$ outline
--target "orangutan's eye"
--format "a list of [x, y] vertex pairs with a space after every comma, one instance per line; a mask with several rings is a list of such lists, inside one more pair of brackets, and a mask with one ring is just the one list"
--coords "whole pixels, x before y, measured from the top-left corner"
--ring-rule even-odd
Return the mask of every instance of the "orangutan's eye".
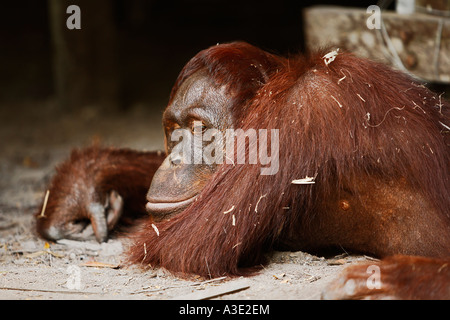
[[198, 120], [194, 120], [191, 124], [191, 130], [193, 134], [204, 134], [207, 129], [207, 127], [202, 121]]

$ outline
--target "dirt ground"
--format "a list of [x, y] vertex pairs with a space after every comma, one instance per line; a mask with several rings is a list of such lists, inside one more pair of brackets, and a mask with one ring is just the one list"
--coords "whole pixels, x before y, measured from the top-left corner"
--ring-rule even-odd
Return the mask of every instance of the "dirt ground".
[[100, 114], [93, 108], [86, 108], [76, 114], [59, 113], [51, 100], [43, 103], [32, 103], [15, 106], [0, 105], [0, 299], [223, 299], [320, 299], [321, 293], [330, 281], [337, 277], [339, 271], [352, 262], [366, 259], [365, 257], [344, 255], [326, 259], [301, 252], [275, 252], [270, 254], [269, 262], [258, 275], [246, 278], [230, 279], [210, 279], [194, 278], [190, 280], [180, 279], [161, 269], [145, 272], [133, 267], [127, 268], [120, 267], [121, 258], [127, 244], [122, 239], [111, 239], [106, 243], [66, 241], [47, 243], [34, 234], [34, 223], [32, 215], [43, 198], [46, 186], [54, 172], [54, 166], [66, 157], [73, 147], [87, 146], [94, 141], [100, 141], [106, 145], [151, 150], [161, 149], [164, 145], [160, 121], [163, 106], [152, 112], [146, 105], [138, 105], [125, 114]]

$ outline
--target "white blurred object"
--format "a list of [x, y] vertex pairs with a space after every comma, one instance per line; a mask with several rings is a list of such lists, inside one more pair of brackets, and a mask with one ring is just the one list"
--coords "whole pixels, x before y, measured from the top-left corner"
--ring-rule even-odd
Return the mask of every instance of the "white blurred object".
[[435, 15], [440, 16], [450, 17], [450, 0], [416, 0], [416, 11]]
[[414, 13], [415, 9], [415, 0], [396, 0], [396, 12], [399, 14], [410, 14]]

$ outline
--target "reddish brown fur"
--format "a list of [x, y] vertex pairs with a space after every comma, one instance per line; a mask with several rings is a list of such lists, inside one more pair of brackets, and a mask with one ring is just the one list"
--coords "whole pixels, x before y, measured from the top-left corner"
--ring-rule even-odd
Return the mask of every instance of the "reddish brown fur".
[[[225, 274], [239, 275], [248, 272], [242, 268], [263, 264], [264, 253], [277, 245], [287, 249], [317, 249], [338, 246], [379, 256], [385, 256], [400, 253], [443, 257], [450, 256], [450, 240], [449, 159], [448, 136], [440, 122], [448, 124], [448, 104], [427, 89], [406, 76], [387, 67], [342, 52], [327, 66], [322, 58], [326, 52], [320, 52], [308, 57], [290, 59], [263, 85], [237, 122], [237, 127], [244, 128], [280, 129], [280, 172], [273, 176], [261, 176], [259, 166], [223, 165], [202, 192], [198, 200], [183, 212], [171, 219], [157, 224], [158, 236], [149, 222], [143, 225], [141, 231], [134, 235], [135, 243], [130, 252], [130, 262], [163, 267], [174, 272], [217, 276]], [[317, 175], [315, 185], [292, 185], [291, 180]], [[350, 207], [341, 211], [338, 203], [344, 199]], [[231, 224], [234, 213], [236, 225]]]
[[42, 204], [36, 214], [37, 220], [37, 231], [42, 237], [48, 238], [49, 226], [61, 226], [70, 221], [88, 219], [87, 205], [94, 202], [105, 204], [107, 194], [114, 189], [125, 199], [125, 213], [121, 222], [125, 225], [132, 224], [130, 220], [135, 219], [142, 215], [146, 215], [145, 208], [145, 196], [154, 173], [164, 159], [165, 155], [159, 152], [143, 152], [123, 149], [91, 147], [81, 150], [73, 150], [69, 159], [57, 167], [56, 174], [49, 187], [49, 196], [43, 218], [41, 216]]
[[[338, 279], [332, 283], [322, 298], [329, 299], [391, 299], [412, 300], [410, 299], [423, 300], [450, 299], [450, 259], [435, 259], [413, 256], [405, 256], [397, 255], [386, 258], [379, 262], [371, 262], [353, 265], [345, 269]], [[367, 286], [367, 280], [373, 273], [372, 268], [375, 266], [379, 267], [380, 284], [380, 288]], [[349, 286], [349, 280], [354, 281]]]
[[[159, 266], [179, 274], [196, 274], [211, 276], [247, 274], [264, 262], [264, 253], [274, 248], [293, 250], [318, 250], [333, 247], [339, 247], [383, 257], [397, 254], [418, 255], [439, 258], [450, 257], [450, 229], [449, 134], [441, 123], [449, 124], [449, 104], [410, 78], [385, 66], [343, 52], [326, 66], [323, 58], [327, 51], [289, 59], [277, 57], [245, 44], [238, 43], [213, 47], [200, 53], [184, 68], [173, 89], [172, 97], [184, 81], [198, 70], [206, 68], [217, 85], [228, 84], [235, 129], [280, 129], [279, 172], [272, 176], [261, 176], [259, 165], [222, 165], [192, 205], [171, 219], [157, 223], [149, 219], [140, 226], [140, 230], [132, 234], [134, 244], [129, 250], [128, 261], [146, 266]], [[83, 156], [78, 160], [74, 159], [60, 169], [52, 188], [60, 190], [47, 210], [52, 219], [64, 220], [65, 211], [86, 201], [78, 196], [67, 197], [87, 179], [92, 187], [102, 186], [103, 182], [93, 179], [86, 161], [92, 156]], [[443, 280], [448, 283], [448, 269], [442, 269], [443, 261], [430, 259], [419, 262], [437, 272], [445, 272]], [[316, 176], [314, 185], [292, 185], [291, 180]], [[402, 270], [413, 260], [396, 258], [387, 262]], [[130, 186], [130, 178], [117, 178], [113, 187]], [[105, 166], [112, 158], [95, 164], [96, 168], [110, 175]], [[448, 297], [448, 293], [436, 285], [437, 297]], [[407, 281], [398, 279], [397, 285], [414, 289]], [[426, 274], [411, 272], [411, 277], [425, 280]], [[91, 195], [90, 188], [82, 186], [80, 193]], [[358, 277], [358, 272], [350, 270], [347, 278]], [[137, 179], [148, 187], [149, 182], [138, 175]], [[153, 165], [145, 175], [149, 179], [154, 170]], [[136, 167], [145, 157], [136, 157]], [[119, 167], [120, 177], [124, 168]], [[127, 161], [135, 161], [131, 155]]]

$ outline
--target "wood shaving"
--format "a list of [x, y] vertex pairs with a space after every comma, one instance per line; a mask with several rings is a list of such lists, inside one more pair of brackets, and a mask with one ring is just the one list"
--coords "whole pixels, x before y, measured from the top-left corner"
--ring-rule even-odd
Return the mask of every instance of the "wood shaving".
[[291, 184], [300, 184], [298, 185], [305, 184], [315, 184], [315, 177], [308, 177], [307, 175], [307, 177], [300, 179], [292, 180]]
[[45, 212], [48, 201], [50, 191], [48, 189], [45, 195], [44, 200], [44, 201], [41, 213], [40, 212], [39, 218], [44, 218], [45, 216]]
[[234, 204], [229, 210], [223, 212], [223, 214], [226, 214], [232, 212], [235, 208]]
[[161, 235], [159, 233], [159, 231], [155, 224], [151, 224], [152, 228], [153, 228], [157, 235], [157, 236]]
[[95, 261], [89, 261], [91, 262], [87, 262], [80, 264], [80, 266], [89, 267], [106, 268], [116, 269], [119, 268], [119, 265], [112, 264], [99, 262]]
[[340, 108], [342, 108], [342, 104], [332, 95], [331, 96], [338, 104]]
[[322, 57], [324, 60], [325, 65], [327, 66], [336, 59], [337, 56], [339, 51], [339, 48], [336, 48], [338, 49], [332, 51], [328, 53]]
[[262, 198], [266, 197], [268, 195], [266, 194], [262, 195], [261, 195], [256, 204], [254, 212], [255, 211], [257, 214], [258, 205]]

